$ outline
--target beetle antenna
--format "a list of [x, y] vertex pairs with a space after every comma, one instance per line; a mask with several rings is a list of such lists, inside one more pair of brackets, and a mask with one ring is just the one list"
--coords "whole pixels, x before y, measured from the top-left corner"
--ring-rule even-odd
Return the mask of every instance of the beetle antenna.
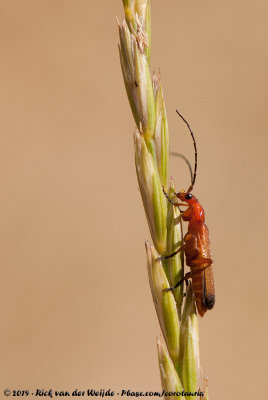
[[171, 150], [170, 155], [181, 157], [186, 163], [189, 169], [191, 178], [191, 183], [193, 180], [193, 173], [191, 165], [188, 159], [182, 154], [177, 152], [172, 152]]
[[195, 153], [195, 164], [193, 178], [190, 186], [187, 191], [187, 193], [191, 192], [194, 186], [196, 178], [197, 168], [197, 148], [196, 143], [193, 132], [189, 124], [185, 119], [179, 112], [176, 108], [176, 111], [180, 118], [184, 121], [188, 128], [191, 134], [193, 141]]

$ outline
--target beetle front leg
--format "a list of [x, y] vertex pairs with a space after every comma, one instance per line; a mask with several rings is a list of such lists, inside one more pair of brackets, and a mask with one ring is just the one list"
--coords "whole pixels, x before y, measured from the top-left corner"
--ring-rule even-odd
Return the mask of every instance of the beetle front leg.
[[162, 189], [165, 196], [170, 203], [174, 206], [188, 206], [188, 204], [186, 203], [182, 203], [174, 202], [170, 199], [165, 190], [164, 186], [162, 186]]

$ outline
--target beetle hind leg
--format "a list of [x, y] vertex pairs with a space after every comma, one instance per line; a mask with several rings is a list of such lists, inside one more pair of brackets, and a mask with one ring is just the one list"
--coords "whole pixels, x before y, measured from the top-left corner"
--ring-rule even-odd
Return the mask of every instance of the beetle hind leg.
[[167, 292], [175, 289], [183, 283], [183, 281], [187, 281], [186, 282], [192, 277], [192, 272], [187, 272], [183, 278], [178, 282], [177, 282], [175, 286], [168, 288], [162, 290], [165, 292]]

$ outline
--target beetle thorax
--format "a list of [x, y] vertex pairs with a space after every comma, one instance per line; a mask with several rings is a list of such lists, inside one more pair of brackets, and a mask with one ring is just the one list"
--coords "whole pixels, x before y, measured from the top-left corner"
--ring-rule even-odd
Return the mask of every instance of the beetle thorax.
[[200, 203], [199, 203], [197, 199], [196, 198], [196, 203], [192, 205], [193, 212], [192, 219], [200, 221], [205, 221], [205, 217], [204, 210]]

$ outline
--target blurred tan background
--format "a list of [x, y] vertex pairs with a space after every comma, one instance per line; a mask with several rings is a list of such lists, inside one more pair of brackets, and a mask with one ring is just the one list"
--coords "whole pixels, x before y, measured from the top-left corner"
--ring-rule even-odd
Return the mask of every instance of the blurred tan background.
[[[159, 390], [160, 384], [155, 339], [160, 333], [149, 288], [145, 260], [144, 241], [149, 235], [136, 181], [133, 151], [134, 124], [125, 93], [118, 57], [118, 35], [115, 17], [123, 18], [122, 1], [62, 0], [0, 0], [1, 90], [0, 94], [1, 124], [0, 168], [1, 212], [0, 236], [1, 250], [1, 342], [0, 399], [4, 389], [68, 389]], [[161, 67], [173, 151], [181, 151], [193, 161], [192, 143], [185, 126], [175, 116], [177, 106], [195, 131], [199, 154], [198, 176], [195, 192], [205, 209], [215, 258], [216, 307], [200, 321], [201, 361], [204, 375], [209, 377], [210, 399], [217, 400], [251, 398], [267, 396], [267, 238], [267, 102], [268, 90], [267, 1], [235, 0], [231, 2], [216, 1], [152, 0], [152, 70]], [[181, 159], [171, 159], [171, 173], [179, 188], [189, 185], [189, 171]]]

